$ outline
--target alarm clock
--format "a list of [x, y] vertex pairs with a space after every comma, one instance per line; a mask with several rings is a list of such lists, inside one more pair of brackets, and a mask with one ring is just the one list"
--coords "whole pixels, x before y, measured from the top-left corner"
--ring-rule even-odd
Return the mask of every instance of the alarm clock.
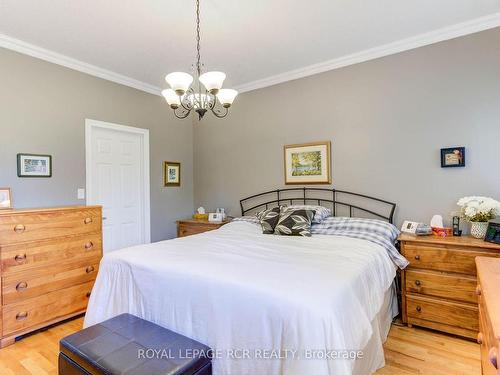
[[500, 222], [495, 222], [491, 221], [493, 222], [489, 222], [485, 238], [485, 241], [497, 244], [500, 244]]

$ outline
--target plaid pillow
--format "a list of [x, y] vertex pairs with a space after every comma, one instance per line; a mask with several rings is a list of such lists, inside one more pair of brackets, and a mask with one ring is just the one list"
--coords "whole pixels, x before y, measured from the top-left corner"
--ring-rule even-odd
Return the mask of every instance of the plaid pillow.
[[284, 208], [281, 212], [278, 223], [277, 224], [274, 233], [279, 235], [283, 235], [302, 236], [311, 237], [311, 230], [310, 232], [314, 211], [312, 210], [300, 209], [288, 208]]
[[273, 207], [273, 208], [261, 211], [256, 215], [261, 225], [264, 234], [273, 234], [280, 217], [280, 207]]
[[409, 264], [408, 260], [403, 257], [394, 246], [394, 244], [400, 232], [394, 225], [380, 220], [360, 218], [338, 217], [331, 217], [318, 224], [313, 225], [310, 233], [317, 234], [341, 236], [355, 238], [366, 240], [380, 245], [386, 249], [390, 258], [400, 269], [404, 269]]

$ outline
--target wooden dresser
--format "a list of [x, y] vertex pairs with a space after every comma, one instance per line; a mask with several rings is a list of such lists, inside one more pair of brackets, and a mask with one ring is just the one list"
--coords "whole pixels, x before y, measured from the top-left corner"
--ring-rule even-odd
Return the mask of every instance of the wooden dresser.
[[177, 221], [177, 237], [183, 237], [187, 236], [201, 233], [220, 228], [222, 226], [228, 223], [228, 221], [218, 222], [220, 223], [214, 222], [210, 222], [207, 220], [189, 219]]
[[477, 341], [481, 346], [482, 375], [500, 375], [500, 370], [498, 361], [498, 357], [500, 353], [500, 260], [491, 258], [479, 257], [476, 260], [478, 275], [478, 280], [477, 293], [479, 301], [480, 332], [477, 337]]
[[102, 255], [102, 214], [100, 206], [76, 206], [52, 208], [0, 211], [1, 308], [0, 331], [0, 347], [14, 343], [15, 337], [82, 313], [85, 311]]
[[475, 260], [476, 256], [500, 257], [500, 246], [470, 237], [446, 237], [426, 236], [418, 237], [404, 234], [400, 236], [402, 254], [407, 258], [410, 264], [402, 273], [402, 313], [403, 321], [409, 325], [416, 325], [475, 339], [479, 330], [479, 323], [477, 301], [475, 290], [477, 285]]

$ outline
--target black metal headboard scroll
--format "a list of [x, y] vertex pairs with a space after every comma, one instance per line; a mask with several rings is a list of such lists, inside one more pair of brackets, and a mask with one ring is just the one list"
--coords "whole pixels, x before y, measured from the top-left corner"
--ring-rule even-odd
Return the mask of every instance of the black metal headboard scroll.
[[324, 188], [292, 188], [278, 189], [250, 196], [241, 200], [240, 201], [241, 212], [243, 216], [250, 212], [281, 205], [304, 204], [309, 204], [325, 206], [331, 209], [334, 216], [346, 216], [353, 217], [360, 212], [366, 215], [372, 215], [377, 218], [386, 220], [390, 223], [393, 223], [394, 212], [396, 208], [396, 204], [388, 201], [366, 195], [341, 190]]

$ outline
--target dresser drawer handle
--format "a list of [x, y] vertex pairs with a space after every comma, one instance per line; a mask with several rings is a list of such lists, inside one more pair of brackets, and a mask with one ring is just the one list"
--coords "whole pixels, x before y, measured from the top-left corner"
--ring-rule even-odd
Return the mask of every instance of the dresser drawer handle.
[[18, 292], [26, 289], [28, 286], [27, 282], [23, 281], [21, 282], [20, 282], [16, 285], [16, 289]]
[[419, 280], [415, 280], [415, 285], [417, 286], [421, 286], [421, 281]]
[[482, 292], [481, 290], [481, 286], [479, 285], [478, 284], [475, 290], [475, 294], [478, 296], [481, 296]]
[[91, 296], [91, 292], [87, 292], [86, 295], [87, 299], [88, 298]]
[[419, 261], [420, 259], [420, 255], [415, 255], [414, 259], [415, 257], [415, 260]]
[[94, 246], [92, 241], [90, 241], [86, 243], [84, 247], [85, 247], [86, 250], [92, 249], [93, 247]]
[[483, 343], [483, 336], [481, 332], [479, 332], [477, 336], [477, 343], [480, 345], [484, 344]]
[[493, 347], [494, 348], [491, 348], [488, 355], [490, 363], [492, 364], [495, 369], [498, 369], [497, 358], [497, 348]]
[[15, 258], [14, 258], [17, 263], [22, 263], [26, 261], [26, 254], [22, 254], [24, 255], [16, 255]]
[[91, 221], [93, 221], [91, 217], [88, 217], [84, 219], [84, 224], [89, 224], [93, 222]]
[[21, 312], [16, 314], [16, 320], [21, 321], [21, 320], [25, 320], [28, 316], [28, 312], [24, 311], [26, 312]]
[[94, 267], [92, 266], [88, 266], [86, 269], [86, 273], [90, 273], [94, 271]]
[[417, 312], [421, 312], [422, 309], [421, 306], [416, 306], [416, 310]]
[[21, 233], [24, 232], [26, 228], [25, 225], [21, 224], [19, 224], [14, 227], [14, 231], [17, 233]]

